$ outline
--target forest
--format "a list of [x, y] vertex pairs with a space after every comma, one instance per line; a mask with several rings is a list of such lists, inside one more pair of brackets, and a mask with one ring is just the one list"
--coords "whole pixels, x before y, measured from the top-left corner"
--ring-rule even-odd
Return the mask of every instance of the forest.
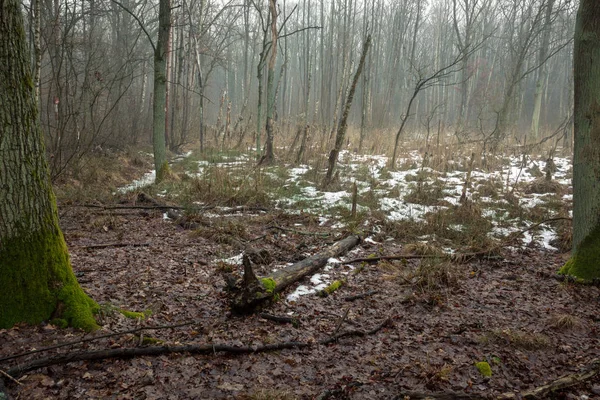
[[600, 399], [600, 218], [600, 3], [585, 0], [0, 0], [0, 399], [232, 399], [245, 400], [342, 399]]

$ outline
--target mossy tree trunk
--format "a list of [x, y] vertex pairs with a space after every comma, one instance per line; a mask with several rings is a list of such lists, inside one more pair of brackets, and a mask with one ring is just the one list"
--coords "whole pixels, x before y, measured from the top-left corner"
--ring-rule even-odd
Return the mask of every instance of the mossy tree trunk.
[[574, 118], [574, 136], [573, 187], [574, 191], [573, 234], [573, 253], [571, 258], [559, 272], [587, 281], [600, 277], [600, 110], [600, 3], [596, 0], [582, 0], [578, 12], [575, 33], [574, 64], [574, 97], [575, 101]]
[[153, 105], [153, 143], [154, 159], [156, 175], [156, 182], [160, 182], [168, 173], [169, 168], [166, 159], [165, 129], [166, 125], [166, 62], [167, 52], [171, 22], [171, 4], [170, 0], [160, 0], [159, 5], [159, 21], [158, 38], [154, 51], [154, 82]]
[[260, 163], [269, 164], [274, 163], [274, 149], [273, 145], [274, 137], [274, 120], [276, 97], [276, 89], [274, 83], [275, 69], [277, 54], [277, 41], [278, 37], [277, 24], [277, 17], [276, 0], [269, 0], [269, 7], [271, 19], [271, 51], [267, 73], [267, 104], [266, 127], [266, 146], [264, 158]]
[[34, 83], [30, 66], [20, 2], [16, 0], [0, 0], [0, 96], [0, 328], [8, 328], [19, 322], [36, 323], [53, 318], [60, 318], [73, 326], [91, 330], [97, 326], [93, 316], [98, 305], [82, 291], [72, 271], [65, 242], [58, 224], [58, 215], [55, 200], [50, 183], [47, 162], [45, 158], [42, 132], [39, 126]]

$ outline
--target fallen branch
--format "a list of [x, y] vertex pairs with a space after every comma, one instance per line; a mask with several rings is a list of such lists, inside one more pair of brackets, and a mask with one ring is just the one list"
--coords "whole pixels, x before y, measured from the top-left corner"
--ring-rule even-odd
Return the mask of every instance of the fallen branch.
[[0, 375], [2, 375], [8, 379], [19, 385], [24, 385], [21, 382], [14, 378], [10, 375], [5, 372], [6, 371], [0, 370]]
[[87, 204], [83, 204], [79, 205], [72, 205], [75, 207], [96, 208], [106, 210], [134, 209], [151, 210], [165, 210], [169, 209], [180, 210], [191, 210], [204, 211], [206, 208], [193, 208], [177, 206], [163, 205], [115, 205], [111, 206], [107, 205]]
[[349, 264], [358, 263], [362, 262], [373, 263], [385, 260], [391, 260], [414, 259], [423, 259], [438, 258], [442, 258], [446, 255], [426, 255], [404, 254], [399, 254], [401, 255], [396, 255], [373, 257], [356, 258], [347, 261], [343, 261], [343, 264]]
[[270, 229], [274, 229], [286, 232], [294, 233], [294, 234], [310, 236], [324, 237], [328, 237], [332, 234], [328, 233], [312, 232], [302, 231], [286, 228], [281, 227], [276, 225], [274, 225], [267, 227]]
[[76, 246], [77, 248], [86, 249], [102, 249], [112, 247], [118, 248], [125, 247], [146, 247], [150, 246], [150, 243], [109, 243], [105, 244], [100, 244], [90, 245], [80, 246]]
[[288, 286], [306, 276], [314, 273], [326, 265], [329, 258], [338, 257], [357, 245], [360, 241], [360, 236], [349, 236], [326, 249], [316, 254], [290, 266], [277, 271], [269, 276], [258, 279], [254, 273], [249, 257], [245, 254], [243, 258], [244, 270], [244, 274], [242, 279], [237, 281], [228, 283], [229, 288], [233, 294], [231, 301], [231, 306], [233, 310], [240, 312], [252, 312], [256, 306], [284, 290]]
[[221, 352], [232, 354], [262, 353], [287, 349], [299, 349], [330, 344], [341, 338], [356, 336], [360, 337], [374, 334], [390, 323], [391, 319], [387, 318], [380, 324], [368, 331], [362, 331], [358, 330], [343, 332], [333, 337], [316, 342], [286, 342], [270, 344], [256, 347], [242, 347], [218, 344], [195, 345], [161, 346], [111, 349], [72, 353], [38, 359], [27, 364], [19, 365], [9, 369], [6, 373], [16, 379], [23, 374], [33, 370], [54, 365], [65, 364], [73, 362], [99, 360], [114, 358], [128, 358], [144, 356], [156, 356], [175, 353], [181, 353], [202, 354], [206, 355]]
[[181, 324], [157, 326], [141, 327], [121, 332], [116, 332], [112, 333], [78, 340], [69, 342], [61, 343], [51, 346], [33, 350], [13, 355], [0, 358], [0, 362], [18, 358], [63, 347], [94, 341], [105, 338], [124, 335], [128, 334], [132, 334], [148, 330], [161, 330], [175, 328], [190, 325], [194, 322], [185, 322]]
[[299, 325], [299, 320], [296, 318], [284, 316], [279, 316], [266, 313], [260, 313], [259, 316], [260, 317], [265, 319], [274, 321], [280, 323], [290, 323], [294, 325], [295, 326]]

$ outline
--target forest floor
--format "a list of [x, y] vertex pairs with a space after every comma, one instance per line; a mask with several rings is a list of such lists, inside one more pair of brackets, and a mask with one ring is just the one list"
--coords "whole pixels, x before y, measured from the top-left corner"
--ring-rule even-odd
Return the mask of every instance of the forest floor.
[[[85, 291], [101, 305], [101, 330], [88, 334], [47, 324], [40, 326], [20, 325], [0, 332], [0, 371], [44, 357], [83, 351], [188, 344], [241, 347], [301, 342], [305, 347], [258, 353], [237, 354], [217, 351], [203, 356], [184, 353], [66, 363], [34, 370], [19, 378], [19, 384], [5, 378], [9, 393], [19, 399], [390, 399], [419, 398], [417, 394], [445, 393], [449, 399], [468, 394], [492, 398], [505, 393], [524, 393], [566, 374], [574, 374], [600, 356], [600, 289], [557, 280], [556, 272], [567, 258], [564, 228], [547, 225], [535, 227], [533, 223], [570, 214], [569, 163], [559, 161], [546, 195], [529, 190], [544, 183], [530, 174], [533, 166], [506, 161], [495, 179], [481, 169], [459, 167], [445, 170], [423, 166], [409, 154], [400, 172], [387, 172], [379, 158], [362, 159], [357, 168], [349, 161], [342, 163], [339, 186], [330, 192], [319, 189], [309, 167], [281, 167], [246, 174], [235, 181], [217, 163], [249, 169], [250, 161], [238, 157], [233, 161], [180, 159], [181, 177], [173, 186], [131, 187], [116, 190], [93, 204], [59, 189], [61, 225], [69, 247], [73, 269]], [[231, 313], [223, 272], [240, 272], [241, 254], [252, 249], [267, 250], [266, 265], [256, 265], [256, 273], [261, 276], [312, 255], [350, 234], [361, 234], [362, 243], [343, 257], [329, 260], [322, 272], [306, 278], [260, 310], [271, 315], [293, 317], [294, 323], [278, 323], [260, 314], [238, 315]], [[152, 206], [138, 195], [143, 191], [162, 201], [190, 206], [185, 217], [173, 221], [160, 209], [90, 207], [95, 206]], [[600, 398], [600, 379], [596, 377], [554, 394], [554, 398], [579, 399]], [[5, 360], [8, 356], [106, 334], [157, 326], [162, 328], [106, 337]], [[390, 260], [376, 263], [354, 263], [350, 259], [410, 253], [434, 258]], [[350, 216], [351, 191], [348, 182], [358, 184], [358, 216]], [[346, 283], [327, 297], [317, 295], [334, 279]], [[469, 169], [476, 182], [468, 182], [467, 203], [458, 202]], [[474, 364], [488, 361], [493, 375], [485, 378]], [[488, 249], [488, 257], [460, 257], [456, 254]], [[171, 189], [192, 188], [171, 197]], [[144, 314], [125, 316], [121, 309]], [[327, 345], [318, 343], [342, 335]], [[194, 214], [193, 205], [206, 209]], [[352, 170], [360, 172], [347, 182]], [[138, 173], [145, 166], [135, 161]]]

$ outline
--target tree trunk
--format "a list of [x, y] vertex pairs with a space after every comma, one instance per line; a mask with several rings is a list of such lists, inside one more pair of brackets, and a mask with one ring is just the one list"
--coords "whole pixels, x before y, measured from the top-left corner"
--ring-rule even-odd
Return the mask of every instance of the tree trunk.
[[154, 160], [156, 175], [156, 182], [160, 182], [168, 172], [168, 164], [166, 158], [165, 127], [166, 125], [166, 66], [167, 49], [168, 45], [171, 20], [171, 9], [170, 0], [160, 0], [159, 7], [159, 23], [158, 38], [154, 52], [154, 72], [153, 117], [153, 140]]
[[266, 127], [266, 148], [264, 157], [261, 163], [269, 164], [274, 162], [274, 150], [273, 146], [274, 136], [274, 119], [275, 109], [276, 89], [274, 83], [276, 58], [277, 54], [277, 41], [278, 37], [277, 26], [277, 17], [276, 0], [269, 0], [269, 6], [271, 17], [271, 51], [267, 73], [267, 104]]
[[573, 219], [573, 254], [570, 260], [561, 268], [560, 273], [571, 275], [584, 280], [600, 279], [600, 225], [599, 221], [600, 211], [600, 3], [595, 0], [582, 0], [579, 7], [575, 31], [574, 64], [574, 94], [575, 98], [574, 119], [575, 131], [573, 173], [574, 204]]
[[364, 43], [362, 53], [357, 70], [353, 79], [340, 123], [337, 130], [334, 148], [330, 153], [328, 161], [328, 168], [326, 176], [323, 183], [324, 187], [330, 184], [332, 180], [335, 167], [339, 153], [343, 144], [346, 132], [348, 117], [352, 103], [357, 84], [363, 68], [368, 50], [371, 42], [371, 37], [369, 34]]
[[551, 29], [551, 16], [554, 4], [554, 0], [548, 0], [545, 17], [544, 29], [541, 47], [539, 51], [538, 65], [541, 65], [536, 82], [534, 101], [534, 108], [532, 118], [531, 127], [532, 139], [537, 140], [539, 133], [539, 126], [543, 93], [547, 75], [546, 60], [548, 52]]
[[39, 323], [54, 317], [73, 326], [90, 330], [97, 327], [93, 314], [98, 308], [97, 304], [86, 295], [80, 287], [72, 271], [65, 242], [58, 224], [58, 215], [55, 200], [50, 183], [35, 98], [35, 90], [19, 1], [13, 0], [1, 0], [0, 8], [0, 62], [3, 66], [0, 70], [0, 156], [0, 289], [0, 328], [9, 328], [18, 322]]

